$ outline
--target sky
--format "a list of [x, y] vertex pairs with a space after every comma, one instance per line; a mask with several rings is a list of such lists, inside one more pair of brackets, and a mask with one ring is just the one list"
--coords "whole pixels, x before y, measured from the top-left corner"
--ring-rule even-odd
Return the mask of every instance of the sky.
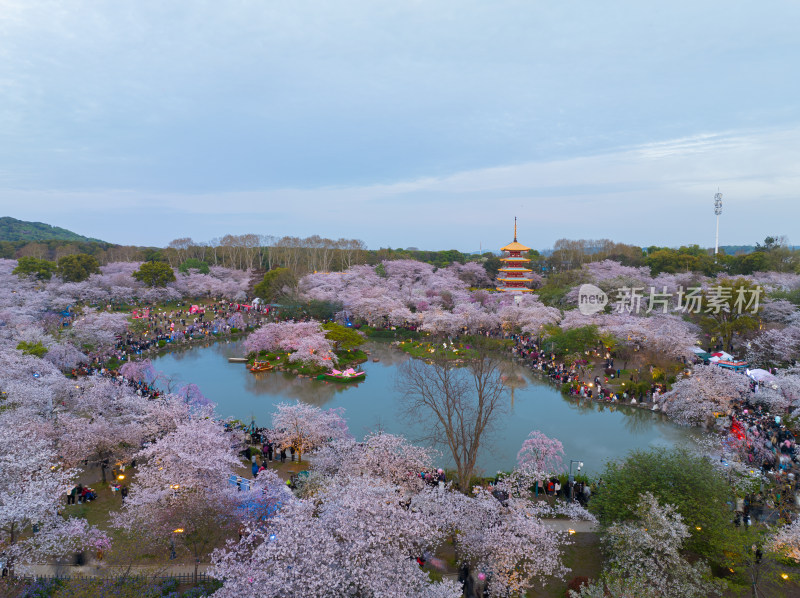
[[514, 216], [519, 218], [519, 240], [534, 248], [548, 248], [559, 238], [605, 238], [641, 245], [714, 244], [713, 194], [723, 192], [720, 244], [753, 244], [768, 235], [783, 235], [800, 245], [800, 35], [800, 2], [693, 0], [654, 4], [633, 0], [512, 1], [428, 0], [351, 0], [75, 1], [0, 0], [0, 216], [42, 221], [115, 243], [163, 246], [179, 236], [205, 242], [229, 233], [360, 238], [371, 248], [496, 249], [511, 240]]

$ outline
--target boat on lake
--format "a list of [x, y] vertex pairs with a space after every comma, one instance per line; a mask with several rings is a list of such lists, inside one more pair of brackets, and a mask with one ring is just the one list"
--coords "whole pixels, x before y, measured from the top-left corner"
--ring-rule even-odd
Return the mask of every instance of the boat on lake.
[[341, 371], [334, 369], [329, 372], [317, 376], [317, 380], [322, 380], [340, 382], [353, 382], [363, 380], [365, 377], [366, 371], [356, 371], [349, 367], [347, 370]]
[[274, 366], [267, 362], [263, 362], [255, 361], [248, 369], [254, 373], [268, 371], [272, 370]]

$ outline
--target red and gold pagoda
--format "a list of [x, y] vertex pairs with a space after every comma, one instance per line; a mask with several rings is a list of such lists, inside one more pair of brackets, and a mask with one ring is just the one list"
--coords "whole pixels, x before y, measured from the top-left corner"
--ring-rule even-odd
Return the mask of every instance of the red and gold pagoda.
[[534, 292], [528, 287], [533, 280], [527, 276], [533, 271], [526, 267], [530, 261], [527, 257], [523, 257], [523, 252], [527, 252], [531, 249], [523, 245], [517, 241], [517, 224], [515, 218], [513, 242], [500, 249], [505, 253], [504, 257], [500, 258], [504, 265], [499, 269], [497, 290], [514, 294]]

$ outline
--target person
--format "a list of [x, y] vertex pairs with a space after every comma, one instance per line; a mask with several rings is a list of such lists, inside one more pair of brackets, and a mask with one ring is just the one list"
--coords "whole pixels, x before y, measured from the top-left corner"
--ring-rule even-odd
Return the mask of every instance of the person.
[[75, 504], [76, 500], [77, 491], [77, 487], [73, 485], [73, 487], [68, 495], [68, 499], [67, 504]]
[[281, 463], [285, 463], [286, 461], [286, 449], [284, 448], [282, 448], [280, 454]]
[[295, 457], [295, 447], [291, 445], [290, 450], [291, 456], [291, 460], [294, 461]]
[[128, 488], [127, 486], [123, 486], [120, 490], [120, 494], [123, 505], [128, 494]]
[[259, 469], [255, 456], [253, 456], [252, 460], [251, 471], [254, 478], [257, 477], [257, 476]]

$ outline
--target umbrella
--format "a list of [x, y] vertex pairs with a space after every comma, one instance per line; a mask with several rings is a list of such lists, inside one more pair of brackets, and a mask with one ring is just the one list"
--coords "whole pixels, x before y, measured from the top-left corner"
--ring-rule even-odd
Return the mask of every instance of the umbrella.
[[766, 380], [772, 379], [775, 377], [766, 370], [756, 368], [758, 369], [752, 369], [748, 371], [748, 375], [755, 381], [760, 382]]

